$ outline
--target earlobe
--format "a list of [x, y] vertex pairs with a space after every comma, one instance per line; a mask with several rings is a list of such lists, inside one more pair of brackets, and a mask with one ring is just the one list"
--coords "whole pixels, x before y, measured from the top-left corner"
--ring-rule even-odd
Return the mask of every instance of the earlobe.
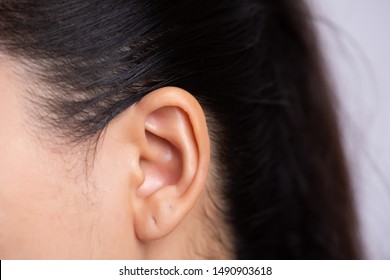
[[144, 179], [141, 185], [136, 188], [136, 201], [134, 210], [135, 216], [134, 226], [138, 238], [143, 241], [149, 241], [163, 238], [176, 228], [195, 204], [206, 182], [210, 150], [205, 116], [198, 102], [187, 92], [179, 88], [167, 87], [152, 92], [143, 98], [134, 108], [136, 115], [143, 116], [144, 126], [144, 144], [140, 146], [139, 154], [140, 158], [140, 165]]

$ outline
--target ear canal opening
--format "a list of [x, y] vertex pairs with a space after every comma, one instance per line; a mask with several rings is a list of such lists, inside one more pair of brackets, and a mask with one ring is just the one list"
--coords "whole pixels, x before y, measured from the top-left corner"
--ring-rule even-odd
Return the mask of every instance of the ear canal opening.
[[150, 150], [149, 157], [140, 157], [140, 164], [144, 174], [144, 181], [138, 190], [138, 194], [142, 196], [146, 196], [151, 194], [164, 186], [175, 185], [180, 180], [182, 173], [182, 159], [178, 149], [168, 141], [150, 132], [146, 131], [146, 137], [148, 144], [147, 146]]

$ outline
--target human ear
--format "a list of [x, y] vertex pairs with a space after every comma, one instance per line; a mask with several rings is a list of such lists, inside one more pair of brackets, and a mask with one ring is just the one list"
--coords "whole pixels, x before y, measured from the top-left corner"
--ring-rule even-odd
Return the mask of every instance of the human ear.
[[137, 173], [136, 177], [141, 178], [133, 188], [134, 198], [133, 202], [134, 224], [135, 233], [140, 241], [150, 241], [160, 239], [172, 232], [180, 223], [195, 204], [205, 185], [210, 155], [209, 139], [204, 112], [195, 98], [185, 90], [174, 87], [166, 87], [155, 90], [147, 95], [120, 116], [114, 123], [115, 127], [114, 134], [121, 139], [133, 146], [132, 151], [133, 161], [137, 162], [136, 171], [129, 169], [129, 174], [133, 172]]

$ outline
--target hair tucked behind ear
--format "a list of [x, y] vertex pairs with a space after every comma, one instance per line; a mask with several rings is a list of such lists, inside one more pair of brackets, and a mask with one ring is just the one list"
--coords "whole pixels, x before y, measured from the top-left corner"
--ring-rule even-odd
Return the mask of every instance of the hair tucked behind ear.
[[226, 200], [228, 207], [222, 207], [221, 212], [233, 233], [235, 256], [241, 259], [308, 259], [349, 259], [359, 257], [353, 202], [331, 93], [324, 76], [321, 59], [307, 8], [301, 1], [278, 0], [174, 1], [130, 0], [6, 1], [0, 0], [0, 50], [10, 55], [22, 58], [28, 70], [46, 85], [45, 90], [30, 97], [36, 108], [34, 115], [44, 121], [59, 137], [66, 137], [70, 141], [84, 141], [99, 133], [115, 116], [153, 90], [166, 85], [182, 87], [194, 95], [209, 114], [212, 141], [218, 144], [216, 154], [221, 167], [218, 174], [223, 178], [216, 201]]

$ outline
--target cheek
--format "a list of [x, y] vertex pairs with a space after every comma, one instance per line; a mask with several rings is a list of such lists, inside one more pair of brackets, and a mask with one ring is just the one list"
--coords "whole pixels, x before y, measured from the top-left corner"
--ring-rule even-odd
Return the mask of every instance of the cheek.
[[[110, 180], [101, 182], [97, 188], [85, 189], [85, 176], [81, 179], [71, 175], [71, 169], [81, 163], [86, 164], [83, 160], [77, 161], [74, 156], [67, 156], [61, 155], [56, 151], [47, 150], [44, 146], [29, 129], [26, 115], [16, 96], [21, 96], [20, 90], [14, 87], [15, 81], [10, 74], [3, 71], [0, 60], [0, 259], [74, 259], [97, 258], [124, 258], [131, 257], [132, 249], [128, 242], [134, 235], [129, 212], [128, 193], [120, 192]], [[90, 201], [95, 191], [101, 195], [97, 201]], [[114, 171], [105, 169], [100, 172], [109, 175]]]
[[[15, 132], [15, 126], [6, 129], [5, 124], [0, 131], [0, 259], [41, 259], [132, 258], [132, 248], [129, 244], [129, 239], [134, 236], [131, 220], [131, 206], [128, 202], [131, 193], [124, 192], [109, 180], [104, 180], [99, 177], [100, 183], [85, 189], [85, 183], [69, 175], [70, 167], [62, 162], [61, 156], [52, 154], [41, 147], [23, 131]], [[101, 174], [112, 174], [106, 170], [101, 170]]]
[[88, 227], [91, 223], [87, 213], [82, 191], [66, 182], [65, 168], [46, 151], [39, 144], [25, 129], [17, 104], [7, 103], [3, 91], [0, 95], [0, 240], [0, 259], [59, 258], [71, 258], [75, 253], [81, 258], [89, 252], [84, 248], [88, 237]]
[[77, 256], [82, 258], [88, 251], [85, 246], [91, 223], [88, 208], [83, 202], [83, 192], [74, 185], [69, 184], [66, 179], [68, 169], [61, 163], [61, 157], [51, 155], [30, 131], [28, 125], [28, 117], [19, 99], [24, 94], [17, 76], [2, 64], [0, 56], [0, 259], [37, 258], [69, 258]]
[[25, 134], [22, 129], [22, 124], [19, 104], [16, 102], [15, 91], [12, 80], [8, 75], [0, 71], [0, 81], [2, 81], [0, 88], [0, 195], [0, 258], [13, 258], [21, 245], [22, 247], [28, 236], [30, 225], [34, 223], [35, 217], [37, 210], [36, 203], [38, 199], [36, 185], [37, 170], [30, 167], [36, 167], [36, 162], [31, 162], [31, 158], [34, 151], [29, 143]]
[[[77, 186], [66, 183], [55, 161], [50, 161], [44, 154], [25, 150], [30, 145], [19, 145], [15, 143], [6, 145], [7, 149], [1, 149], [0, 166], [0, 259], [10, 259], [71, 258], [87, 258], [89, 254], [88, 247], [92, 223], [92, 212], [85, 200], [81, 190], [77, 190]], [[0, 139], [0, 147], [4, 147], [2, 141]]]
[[74, 182], [74, 178], [69, 179], [69, 167], [64, 164], [63, 157], [46, 150], [44, 146], [31, 131], [28, 123], [29, 117], [25, 112], [26, 108], [22, 105], [21, 98], [26, 93], [17, 75], [10, 70], [0, 55], [0, 259], [59, 258], [84, 258], [89, 257], [89, 241], [93, 219], [91, 207], [85, 200], [83, 189]]
[[59, 233], [61, 221], [64, 217], [61, 214], [62, 201], [66, 201], [68, 194], [61, 190], [59, 186], [53, 185], [51, 181], [54, 174], [54, 169], [51, 165], [51, 162], [46, 161], [44, 154], [35, 154], [38, 150], [25, 140], [22, 133], [16, 134], [10, 130], [4, 133], [4, 125], [0, 138], [0, 258], [28, 258], [44, 251], [47, 246], [51, 246], [52, 241], [57, 237], [62, 236]]

